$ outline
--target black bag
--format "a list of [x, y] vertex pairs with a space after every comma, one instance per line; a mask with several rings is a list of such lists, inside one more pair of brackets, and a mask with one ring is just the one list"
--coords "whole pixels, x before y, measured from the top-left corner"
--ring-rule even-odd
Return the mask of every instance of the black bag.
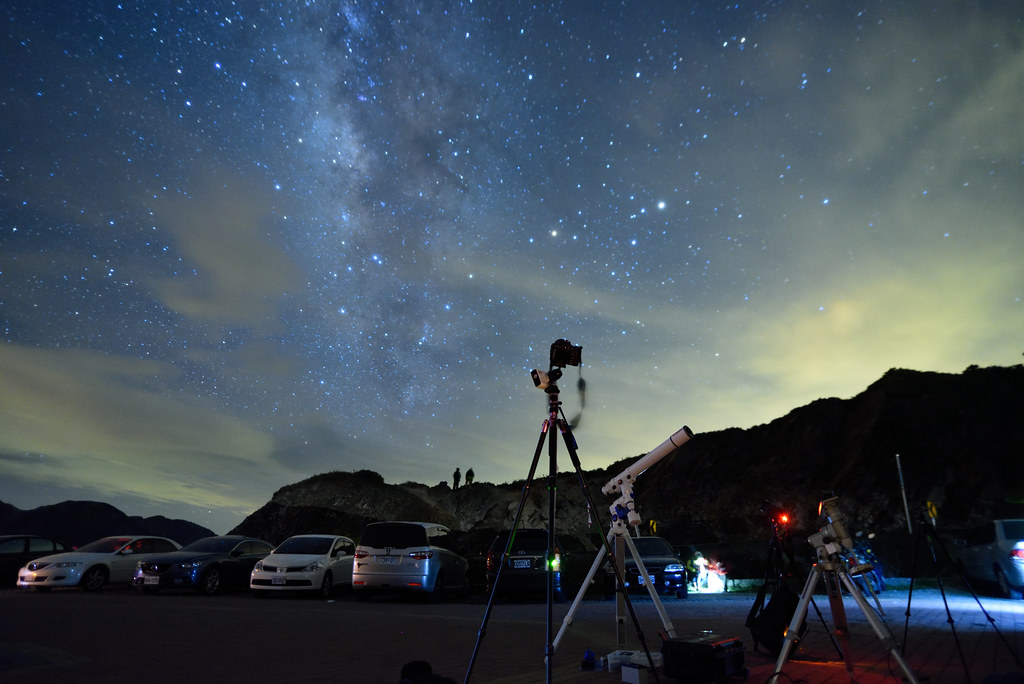
[[661, 634], [662, 639], [663, 669], [665, 675], [690, 684], [723, 684], [729, 678], [734, 676], [746, 678], [748, 674], [744, 658], [744, 648], [741, 640], [734, 637], [725, 637], [711, 633], [671, 637]]
[[[761, 587], [745, 623], [750, 630], [754, 641], [754, 649], [757, 650], [758, 644], [762, 644], [773, 654], [777, 656], [781, 651], [784, 643], [786, 631], [792, 619], [800, 600], [799, 596], [785, 585], [780, 584], [769, 600], [767, 606], [764, 606], [764, 598], [766, 591], [766, 586]], [[806, 622], [800, 626], [799, 634], [802, 635], [806, 629]]]

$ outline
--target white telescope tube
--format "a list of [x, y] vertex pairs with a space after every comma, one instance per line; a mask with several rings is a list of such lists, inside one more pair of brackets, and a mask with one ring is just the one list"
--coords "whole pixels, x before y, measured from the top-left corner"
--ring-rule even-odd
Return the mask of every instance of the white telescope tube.
[[655, 448], [608, 482], [602, 489], [602, 493], [606, 495], [619, 493], [624, 486], [628, 486], [641, 474], [652, 465], [687, 442], [694, 435], [688, 426], [684, 426]]

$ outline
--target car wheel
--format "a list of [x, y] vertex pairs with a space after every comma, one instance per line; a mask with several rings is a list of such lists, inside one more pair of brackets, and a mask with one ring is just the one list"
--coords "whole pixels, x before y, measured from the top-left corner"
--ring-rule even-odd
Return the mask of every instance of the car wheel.
[[333, 580], [331, 571], [326, 571], [323, 577], [320, 588], [320, 595], [325, 599], [329, 599], [333, 593]]
[[429, 597], [432, 602], [440, 602], [443, 598], [445, 589], [444, 578], [444, 574], [439, 572], [435, 580], [432, 592], [430, 593]]
[[206, 595], [213, 595], [218, 593], [221, 589], [221, 572], [216, 566], [208, 569], [201, 577], [199, 585], [199, 591]]
[[1007, 577], [1001, 568], [996, 568], [996, 579], [1000, 596], [1006, 598], [1018, 599], [1022, 598], [1022, 592], [1011, 586]]
[[83, 575], [78, 585], [85, 591], [91, 592], [100, 590], [108, 581], [108, 576], [106, 568], [99, 566], [95, 566], [88, 569]]

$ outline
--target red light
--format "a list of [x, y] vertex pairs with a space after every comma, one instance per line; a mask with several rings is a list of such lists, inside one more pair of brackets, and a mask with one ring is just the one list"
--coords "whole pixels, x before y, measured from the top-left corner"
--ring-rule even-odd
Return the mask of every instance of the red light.
[[415, 560], [429, 560], [432, 556], [432, 551], [426, 551], [422, 552], [416, 552], [408, 555]]
[[778, 519], [779, 523], [784, 525], [789, 523], [789, 518], [788, 514], [783, 513], [779, 513]]
[[1015, 560], [1020, 561], [1024, 561], [1024, 548], [1014, 548], [1011, 553], [1011, 557]]
[[360, 551], [356, 551], [353, 558], [360, 559], [364, 558], [370, 555], [366, 552]]

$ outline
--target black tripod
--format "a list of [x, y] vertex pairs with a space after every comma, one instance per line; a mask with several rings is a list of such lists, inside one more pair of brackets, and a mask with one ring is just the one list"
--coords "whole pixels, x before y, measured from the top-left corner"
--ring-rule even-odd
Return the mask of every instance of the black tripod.
[[[911, 613], [911, 604], [919, 554], [922, 544], [926, 542], [929, 548], [939, 590], [943, 600], [947, 618], [964, 671], [965, 681], [970, 684], [971, 680], [969, 669], [959, 639], [942, 580], [938, 557], [936, 553], [936, 544], [940, 547], [946, 559], [955, 567], [958, 567], [941, 538], [936, 535], [930, 523], [922, 518], [918, 524], [906, 613], [903, 639], [904, 651], [906, 651], [907, 635]], [[1019, 669], [1024, 670], [1024, 664], [995, 623], [991, 615], [986, 611], [977, 594], [973, 589], [964, 573], [960, 570], [960, 578], [1003, 643], [1011, 653]]]
[[[571, 430], [561, 411], [557, 381], [561, 376], [561, 368], [553, 367], [547, 374], [550, 381], [544, 389], [548, 396], [548, 415], [543, 424], [528, 475], [526, 479], [512, 527], [498, 569], [480, 628], [474, 650], [465, 675], [464, 684], [468, 684], [478, 655], [503, 574], [520, 522], [529, 490], [533, 480], [546, 437], [548, 444], [549, 466], [548, 486], [549, 498], [548, 505], [547, 595], [546, 602], [546, 645], [545, 649], [546, 679], [547, 684], [552, 683], [554, 650], [553, 637], [554, 575], [550, 564], [555, 554], [555, 536], [557, 449], [556, 426], [561, 433], [563, 441], [572, 461], [581, 489], [592, 512], [597, 511], [583, 474]], [[638, 619], [631, 603], [626, 595], [626, 602], [640, 642], [646, 655], [656, 682], [660, 682]], [[624, 586], [624, 578], [620, 569], [614, 564], [619, 586]], [[614, 554], [609, 542], [606, 538], [604, 544], [606, 552], [609, 556]]]

